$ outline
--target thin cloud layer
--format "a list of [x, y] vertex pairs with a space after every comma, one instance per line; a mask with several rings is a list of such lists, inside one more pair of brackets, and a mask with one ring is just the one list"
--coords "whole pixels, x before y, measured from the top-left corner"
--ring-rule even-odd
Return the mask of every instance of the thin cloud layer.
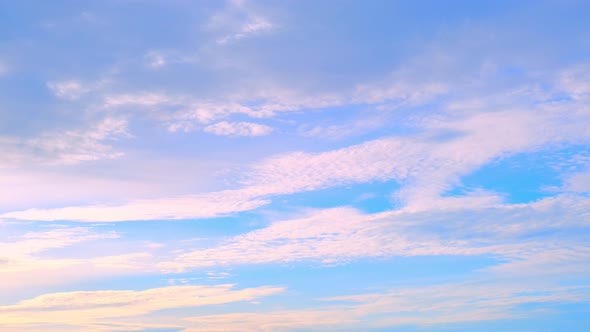
[[146, 2], [44, 3], [8, 2], [0, 4], [0, 13], [10, 13], [10, 19], [0, 20], [3, 33], [0, 66], [0, 218], [0, 331], [299, 331], [420, 329], [425, 331], [560, 330], [586, 332], [589, 283], [590, 100], [588, 4], [547, 2], [533, 4], [468, 2], [457, 6], [433, 2], [419, 5], [387, 1], [355, 2], [267, 2], [243, 0], [189, 2], [157, 0]]

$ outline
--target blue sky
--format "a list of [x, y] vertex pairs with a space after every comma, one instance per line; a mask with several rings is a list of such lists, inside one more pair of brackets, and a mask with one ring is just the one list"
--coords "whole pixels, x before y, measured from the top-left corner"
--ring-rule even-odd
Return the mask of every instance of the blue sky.
[[587, 331], [590, 321], [590, 42], [589, 3], [584, 1], [261, 1], [106, 0], [100, 1], [3, 1], [0, 10], [0, 187], [0, 331], [515, 331]]

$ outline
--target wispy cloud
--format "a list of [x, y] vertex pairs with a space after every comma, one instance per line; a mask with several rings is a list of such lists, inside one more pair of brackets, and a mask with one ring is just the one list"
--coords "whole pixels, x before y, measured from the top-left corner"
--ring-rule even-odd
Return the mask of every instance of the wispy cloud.
[[52, 91], [54, 95], [60, 98], [71, 100], [75, 100], [81, 98], [79, 97], [91, 91], [93, 88], [89, 86], [84, 83], [74, 80], [69, 80], [67, 81], [63, 81], [51, 82], [47, 83], [48, 88]]
[[221, 45], [237, 41], [249, 37], [273, 30], [276, 26], [269, 19], [262, 16], [251, 9], [246, 1], [228, 1], [224, 10], [212, 16], [207, 25], [207, 29], [216, 32], [217, 36], [216, 43]]
[[[233, 191], [205, 193], [189, 197], [181, 197], [143, 202], [134, 202], [114, 207], [102, 206], [74, 207], [50, 210], [33, 210], [3, 214], [4, 217], [46, 220], [61, 219], [90, 221], [87, 212], [91, 211], [95, 221], [132, 220], [158, 218], [170, 219], [208, 217], [255, 208], [267, 203], [269, 199], [260, 197], [309, 191], [346, 184], [393, 180], [403, 185], [396, 196], [405, 208], [414, 210], [471, 206], [488, 206], [498, 204], [502, 197], [484, 191], [461, 197], [442, 198], [443, 193], [459, 184], [461, 178], [495, 159], [520, 153], [536, 151], [552, 145], [583, 143], [590, 139], [587, 127], [590, 120], [577, 101], [566, 105], [572, 108], [565, 113], [556, 112], [554, 103], [542, 103], [532, 110], [484, 110], [476, 114], [448, 114], [433, 118], [426, 118], [418, 123], [418, 133], [411, 136], [396, 136], [377, 139], [335, 150], [318, 153], [293, 152], [269, 158], [253, 165], [243, 187]], [[208, 204], [209, 208], [203, 209], [190, 207], [201, 206], [197, 202], [209, 200], [216, 202], [229, 193], [237, 201], [228, 205]], [[229, 133], [235, 130], [241, 134], [240, 125], [233, 126], [229, 125], [218, 125], [217, 130]], [[148, 104], [161, 103], [161, 97], [149, 97]], [[251, 126], [247, 126], [250, 134], [261, 133]]]
[[517, 309], [519, 305], [530, 304], [576, 302], [583, 301], [590, 291], [587, 287], [554, 287], [548, 288], [544, 285], [497, 284], [480, 282], [478, 283], [450, 284], [410, 288], [402, 288], [385, 292], [336, 297], [322, 299], [335, 304], [320, 306], [314, 309], [271, 311], [262, 313], [248, 312], [198, 316], [186, 319], [191, 322], [187, 331], [241, 331], [245, 329], [262, 331], [310, 329], [311, 330], [355, 328], [365, 329], [370, 328], [389, 328], [401, 326], [430, 326], [434, 324], [444, 324], [494, 320], [512, 318], [525, 318], [524, 314]]
[[163, 68], [170, 65], [179, 64], [189, 64], [197, 62], [197, 57], [194, 55], [184, 55], [177, 51], [171, 50], [151, 50], [146, 53], [145, 56], [146, 63], [150, 68], [157, 69]]
[[[219, 285], [215, 286], [174, 286], [137, 291], [125, 290], [117, 290], [74, 292], [46, 294], [32, 299], [22, 301], [14, 305], [0, 306], [0, 317], [4, 326], [12, 328], [25, 328], [29, 326], [39, 324], [71, 326], [77, 329], [107, 330], [129, 328], [134, 325], [138, 327], [143, 325], [138, 318], [134, 324], [129, 323], [125, 317], [139, 317], [146, 314], [161, 310], [188, 307], [194, 307], [250, 300], [279, 293], [285, 290], [279, 287], [263, 287], [240, 289], [234, 289], [233, 285]], [[160, 324], [171, 327], [179, 327], [177, 323]]]
[[0, 167], [12, 167], [32, 162], [46, 164], [74, 164], [86, 161], [121, 157], [122, 153], [114, 150], [112, 146], [105, 143], [121, 137], [128, 137], [126, 119], [107, 117], [85, 129], [78, 129], [63, 131], [52, 131], [41, 134], [36, 137], [24, 139], [12, 137], [0, 138], [0, 144], [4, 149], [5, 153], [0, 160]]
[[416, 329], [435, 330], [524, 329], [559, 326], [575, 332], [583, 331], [588, 319], [582, 314], [590, 297], [590, 218], [590, 68], [584, 55], [588, 53], [588, 4], [545, 2], [528, 7], [509, 2], [456, 6], [450, 16], [445, 6], [432, 2], [428, 15], [418, 6], [387, 1], [323, 3], [244, 0], [188, 1], [103, 2], [41, 5], [42, 17], [20, 2], [3, 2], [2, 8], [12, 19], [3, 21], [0, 79], [0, 331], [295, 331]]
[[232, 122], [222, 121], [208, 126], [204, 128], [204, 131], [210, 133], [217, 135], [238, 137], [239, 136], [262, 136], [270, 134], [272, 131], [272, 127], [260, 124], [248, 122]]
[[[419, 213], [411, 211], [395, 211], [376, 214], [363, 214], [351, 209], [342, 208], [319, 211], [303, 218], [275, 222], [267, 227], [228, 239], [216, 247], [182, 253], [172, 262], [165, 262], [160, 265], [167, 270], [181, 270], [219, 265], [285, 263], [307, 261], [331, 264], [369, 257], [457, 255], [478, 255], [493, 254], [515, 261], [536, 257], [540, 252], [559, 251], [564, 248], [552, 244], [550, 233], [544, 238], [545, 243], [538, 243], [535, 239], [525, 240], [526, 236], [538, 232], [550, 232], [559, 229], [563, 232], [578, 227], [588, 227], [587, 223], [579, 219], [589, 211], [588, 199], [578, 196], [572, 198], [566, 196], [559, 199], [547, 199], [527, 205], [499, 205], [493, 208], [473, 209], [467, 206], [453, 210], [431, 211]], [[583, 261], [589, 259], [584, 255], [577, 258]], [[557, 225], [554, 219], [558, 215], [561, 221]], [[554, 243], [558, 245], [559, 241], [556, 237]], [[572, 245], [582, 245], [574, 241]], [[577, 264], [575, 259], [570, 265]]]
[[[101, 243], [113, 243], [120, 238], [120, 234], [112, 231], [102, 231], [89, 227], [59, 227], [45, 231], [27, 232], [20, 235], [13, 235], [5, 240], [9, 241], [0, 242], [0, 272], [3, 281], [0, 288], [6, 296], [23, 289], [27, 289], [50, 285], [62, 285], [73, 281], [96, 278], [105, 275], [119, 275], [150, 270], [147, 261], [151, 258], [147, 252], [127, 252], [123, 253], [109, 252], [98, 252], [94, 249], [84, 250], [85, 254], [81, 256], [77, 254], [66, 254], [73, 248], [92, 248], [92, 244]], [[30, 278], [31, 275], [43, 275], [43, 278]], [[62, 252], [62, 255], [55, 256], [52, 251]]]
[[269, 202], [260, 198], [257, 193], [246, 190], [235, 190], [233, 191], [224, 191], [198, 195], [193, 195], [171, 198], [139, 200], [122, 205], [103, 205], [70, 207], [50, 209], [30, 209], [25, 211], [5, 213], [0, 216], [4, 218], [26, 219], [43, 221], [60, 220], [65, 220], [89, 222], [109, 222], [143, 220], [180, 219], [189, 218], [209, 218], [254, 209]]

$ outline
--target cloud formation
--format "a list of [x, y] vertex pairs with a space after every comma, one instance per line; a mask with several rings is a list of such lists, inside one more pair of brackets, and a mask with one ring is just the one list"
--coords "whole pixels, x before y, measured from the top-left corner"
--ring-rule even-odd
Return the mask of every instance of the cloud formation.
[[262, 136], [270, 134], [272, 132], [272, 128], [268, 126], [260, 124], [248, 122], [231, 122], [223, 121], [208, 126], [204, 128], [204, 131], [213, 134], [217, 135], [237, 137], [242, 136]]

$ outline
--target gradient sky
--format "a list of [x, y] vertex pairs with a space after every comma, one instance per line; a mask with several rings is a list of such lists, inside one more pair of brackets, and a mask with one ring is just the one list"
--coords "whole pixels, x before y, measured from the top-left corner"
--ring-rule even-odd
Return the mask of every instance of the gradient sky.
[[590, 322], [590, 1], [217, 1], [145, 0], [48, 1], [0, 0], [0, 331], [344, 331], [587, 332]]

